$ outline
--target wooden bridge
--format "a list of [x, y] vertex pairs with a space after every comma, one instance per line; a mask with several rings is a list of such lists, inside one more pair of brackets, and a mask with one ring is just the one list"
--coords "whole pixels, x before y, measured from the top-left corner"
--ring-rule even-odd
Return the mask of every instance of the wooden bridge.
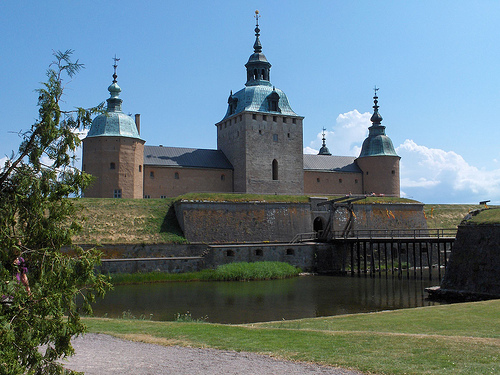
[[[298, 234], [292, 242], [300, 242], [309, 241], [329, 243], [342, 253], [342, 272], [354, 275], [368, 274], [372, 276], [392, 273], [402, 277], [424, 277], [426, 272], [429, 278], [432, 278], [432, 269], [437, 267], [439, 279], [443, 270], [446, 266], [452, 249], [456, 234], [456, 229], [374, 229], [354, 230], [354, 216], [352, 203], [365, 198], [364, 196], [358, 197], [348, 196], [320, 203], [328, 206], [329, 218], [324, 230], [312, 233]], [[334, 230], [335, 215], [341, 211], [348, 215], [343, 230]]]

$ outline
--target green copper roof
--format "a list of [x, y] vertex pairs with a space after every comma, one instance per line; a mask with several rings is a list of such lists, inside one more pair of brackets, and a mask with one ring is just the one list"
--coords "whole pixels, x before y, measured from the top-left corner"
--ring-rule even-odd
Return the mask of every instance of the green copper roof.
[[[272, 113], [279, 113], [283, 115], [298, 116], [291, 108], [286, 95], [283, 91], [277, 88], [274, 88], [270, 85], [263, 85], [247, 86], [241, 90], [232, 95], [231, 98], [237, 100], [235, 109], [232, 113], [229, 106], [224, 119], [235, 114], [245, 111], [250, 111]], [[272, 111], [270, 107], [270, 96], [274, 93], [279, 96], [278, 103], [278, 111]]]
[[138, 132], [134, 119], [122, 112], [121, 107], [122, 99], [118, 98], [121, 90], [116, 81], [116, 73], [115, 71], [113, 83], [107, 88], [110, 93], [110, 98], [106, 100], [108, 104], [106, 112], [97, 116], [93, 121], [87, 137], [118, 136], [141, 139]]
[[379, 89], [375, 88], [374, 105], [374, 112], [370, 120], [372, 121], [373, 125], [369, 127], [369, 134], [363, 143], [361, 152], [359, 157], [378, 156], [398, 156], [395, 151], [394, 147], [390, 138], [385, 133], [385, 126], [381, 126], [382, 117], [378, 111], [378, 98], [376, 92]]

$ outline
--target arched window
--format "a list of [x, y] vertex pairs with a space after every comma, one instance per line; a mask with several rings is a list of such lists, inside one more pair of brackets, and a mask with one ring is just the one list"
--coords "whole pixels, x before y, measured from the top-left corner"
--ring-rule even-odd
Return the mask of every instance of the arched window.
[[274, 159], [272, 163], [272, 179], [274, 180], [278, 180], [278, 163], [276, 159]]

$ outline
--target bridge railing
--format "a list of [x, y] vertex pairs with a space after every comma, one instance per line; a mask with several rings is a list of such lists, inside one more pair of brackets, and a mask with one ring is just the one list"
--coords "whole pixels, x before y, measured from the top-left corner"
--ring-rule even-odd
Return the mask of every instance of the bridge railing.
[[448, 238], [456, 236], [457, 228], [424, 228], [420, 229], [363, 229], [352, 231], [346, 236], [343, 231], [332, 231], [332, 238], [375, 238], [379, 237], [394, 238], [402, 237], [407, 238]]

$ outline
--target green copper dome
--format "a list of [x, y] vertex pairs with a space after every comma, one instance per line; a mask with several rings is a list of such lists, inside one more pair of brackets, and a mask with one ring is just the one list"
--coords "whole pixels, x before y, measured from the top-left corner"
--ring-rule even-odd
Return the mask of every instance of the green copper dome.
[[115, 74], [113, 83], [107, 88], [110, 93], [110, 98], [106, 100], [108, 104], [106, 112], [97, 116], [93, 121], [87, 137], [118, 136], [141, 139], [139, 135], [135, 121], [129, 116], [123, 113], [121, 109], [122, 99], [118, 98], [121, 90], [116, 81], [116, 72]]
[[398, 156], [395, 151], [392, 141], [385, 133], [385, 126], [381, 126], [382, 117], [378, 111], [378, 98], [375, 93], [374, 100], [374, 112], [371, 118], [373, 125], [369, 127], [369, 134], [363, 143], [361, 152], [359, 157], [378, 156]]

